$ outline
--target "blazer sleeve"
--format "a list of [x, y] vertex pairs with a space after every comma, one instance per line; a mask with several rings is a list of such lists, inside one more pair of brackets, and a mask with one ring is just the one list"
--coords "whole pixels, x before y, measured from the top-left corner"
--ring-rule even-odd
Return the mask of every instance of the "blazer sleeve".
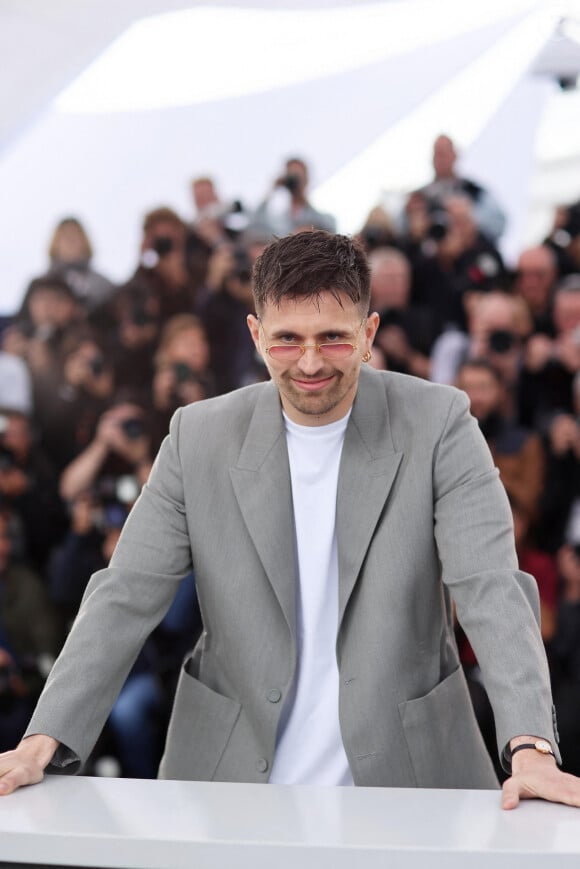
[[169, 435], [161, 446], [150, 476], [128, 518], [108, 568], [95, 573], [88, 584], [76, 619], [64, 647], [51, 672], [25, 735], [40, 733], [52, 736], [61, 743], [49, 772], [66, 768], [67, 772], [76, 772], [89, 755], [131, 668], [145, 640], [167, 612], [183, 577], [193, 569], [184, 505], [183, 482], [179, 457], [180, 411], [172, 419]]
[[475, 419], [470, 415], [467, 395], [456, 391], [435, 453], [434, 462], [434, 506], [435, 536], [441, 563], [442, 577], [456, 604], [457, 616], [475, 651], [494, 713], [499, 753], [503, 763], [507, 766], [509, 740], [517, 735], [536, 735], [549, 739], [556, 749], [557, 738], [547, 662], [539, 628], [540, 612], [537, 584], [532, 576], [519, 570], [515, 548], [512, 516], [508, 500], [486, 443]]

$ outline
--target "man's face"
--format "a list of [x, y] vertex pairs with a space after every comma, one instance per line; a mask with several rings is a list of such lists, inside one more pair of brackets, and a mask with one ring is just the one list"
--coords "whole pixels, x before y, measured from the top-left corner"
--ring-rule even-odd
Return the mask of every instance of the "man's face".
[[491, 413], [498, 411], [501, 407], [502, 393], [501, 386], [491, 372], [482, 369], [466, 367], [461, 373], [457, 386], [466, 392], [470, 400], [472, 414], [479, 420], [485, 419]]
[[[282, 405], [289, 418], [299, 424], [312, 426], [327, 424], [341, 419], [349, 410], [355, 397], [362, 358], [372, 345], [379, 319], [377, 313], [367, 316], [361, 325], [362, 315], [360, 309], [344, 293], [340, 294], [342, 304], [329, 292], [321, 292], [320, 299], [282, 300], [279, 307], [267, 305], [259, 321], [253, 314], [248, 317], [248, 325], [257, 350], [263, 358], [272, 379], [279, 389]], [[356, 344], [353, 354], [344, 358], [331, 360], [322, 356], [314, 347], [307, 347], [304, 354], [294, 362], [283, 362], [270, 356], [265, 350], [272, 345], [289, 343], [303, 344], [340, 343]]]
[[393, 257], [385, 258], [378, 255], [374, 259], [371, 254], [371, 304], [379, 311], [391, 308], [399, 309], [406, 308], [409, 302], [410, 286], [410, 273], [408, 265], [404, 260]]
[[553, 258], [548, 250], [540, 248], [534, 248], [523, 252], [518, 261], [516, 290], [526, 301], [532, 313], [541, 313], [548, 304], [550, 299], [551, 289], [556, 279], [556, 270]]
[[192, 182], [192, 192], [195, 205], [198, 212], [202, 211], [209, 206], [219, 202], [217, 194], [213, 184], [209, 179], [200, 179]]
[[566, 335], [575, 334], [580, 328], [580, 291], [573, 292], [567, 292], [563, 291], [556, 294], [554, 306], [554, 322], [559, 335]]
[[457, 157], [452, 141], [445, 136], [440, 136], [435, 141], [433, 149], [433, 166], [437, 177], [449, 177], [453, 175], [455, 163]]

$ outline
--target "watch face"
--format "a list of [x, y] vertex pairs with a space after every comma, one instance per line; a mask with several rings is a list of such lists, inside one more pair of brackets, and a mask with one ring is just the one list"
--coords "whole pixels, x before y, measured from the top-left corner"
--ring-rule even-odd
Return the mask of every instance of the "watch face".
[[548, 754], [552, 754], [552, 749], [550, 743], [545, 740], [539, 740], [535, 742], [535, 746], [536, 750], [542, 753]]

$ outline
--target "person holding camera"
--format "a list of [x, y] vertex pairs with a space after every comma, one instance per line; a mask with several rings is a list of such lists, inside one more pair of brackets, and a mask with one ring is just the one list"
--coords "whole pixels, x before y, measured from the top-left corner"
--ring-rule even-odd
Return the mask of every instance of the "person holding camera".
[[42, 574], [52, 547], [62, 539], [67, 527], [67, 519], [63, 503], [58, 494], [58, 478], [55, 469], [44, 452], [35, 442], [33, 427], [29, 414], [3, 404], [2, 394], [3, 390], [0, 384], [0, 504], [9, 508], [19, 529], [19, 554], [32, 566]]
[[518, 418], [520, 379], [526, 340], [531, 330], [531, 320], [526, 305], [521, 298], [496, 290], [485, 293], [473, 289], [466, 294], [467, 331], [446, 330], [436, 339], [431, 357], [431, 379], [440, 383], [454, 384], [461, 365], [469, 359], [486, 359], [500, 374], [505, 384], [505, 414], [513, 418]]
[[246, 317], [253, 309], [251, 276], [254, 258], [253, 252], [260, 253], [264, 245], [248, 246], [240, 240], [235, 244], [223, 245], [215, 251], [211, 258], [208, 275], [212, 280], [211, 291], [201, 312], [210, 347], [210, 365], [215, 378], [216, 390], [219, 395], [263, 378], [263, 366], [257, 361], [254, 346], [245, 324]]
[[505, 215], [495, 197], [482, 185], [472, 180], [461, 176], [457, 170], [458, 154], [452, 139], [446, 135], [440, 135], [434, 140], [432, 159], [434, 174], [432, 181], [420, 190], [430, 203], [439, 203], [452, 195], [458, 194], [468, 197], [472, 205], [478, 229], [490, 242], [495, 243], [504, 231], [506, 220]]
[[120, 480], [134, 493], [134, 497], [126, 500], [135, 500], [142, 486], [147, 479], [151, 466], [150, 436], [144, 410], [141, 406], [129, 401], [121, 400], [105, 411], [98, 423], [95, 436], [85, 449], [63, 470], [60, 481], [60, 492], [63, 499], [70, 502], [83, 493], [99, 487], [115, 488]]
[[64, 343], [55, 382], [50, 373], [34, 378], [34, 420], [38, 430], [40, 442], [59, 473], [83, 450], [93, 437], [98, 420], [109, 404], [114, 388], [114, 372], [109, 360], [105, 344], [93, 331], [83, 327], [72, 332]]
[[518, 425], [506, 415], [506, 385], [500, 373], [488, 360], [474, 359], [463, 364], [459, 370], [456, 385], [469, 396], [471, 412], [478, 422], [500, 474], [500, 478], [509, 496], [513, 498], [525, 512], [531, 521], [538, 520], [539, 505], [544, 486], [545, 474], [545, 459], [541, 439], [537, 434]]
[[556, 414], [573, 414], [574, 401], [573, 386], [575, 377], [580, 370], [580, 273], [566, 276], [558, 285], [554, 296], [553, 307], [554, 337], [539, 333], [532, 336], [527, 343], [524, 370], [522, 378], [522, 413], [527, 423], [533, 425], [543, 433], [547, 433]]
[[385, 354], [386, 367], [391, 370], [428, 378], [430, 369], [429, 357], [434, 342], [441, 329], [436, 313], [425, 306], [413, 305], [411, 298], [411, 267], [406, 255], [394, 247], [377, 247], [368, 254], [371, 271], [371, 305], [381, 317], [375, 343]]
[[191, 314], [178, 315], [167, 322], [161, 335], [159, 345], [154, 361], [155, 370], [150, 399], [151, 438], [152, 454], [156, 452], [167, 432], [171, 418], [176, 409], [190, 403], [198, 401], [215, 394], [215, 383], [213, 373], [209, 367], [210, 349], [205, 329], [201, 319]]
[[547, 244], [523, 249], [518, 258], [515, 279], [513, 288], [515, 293], [523, 298], [529, 309], [533, 322], [533, 332], [553, 337], [555, 333], [553, 318], [553, 298], [559, 276], [557, 259], [553, 249]]
[[42, 581], [36, 572], [13, 555], [14, 514], [4, 505], [0, 507], [0, 751], [5, 751], [22, 736], [51, 665], [60, 648], [61, 643], [56, 620]]
[[85, 310], [69, 284], [61, 276], [48, 274], [32, 280], [27, 289], [20, 309], [3, 334], [3, 349], [25, 359], [34, 380], [40, 378], [43, 383], [53, 385], [58, 376], [58, 367], [63, 349], [70, 337], [85, 319]]
[[271, 235], [282, 236], [304, 229], [320, 229], [332, 232], [336, 232], [336, 221], [332, 215], [318, 211], [308, 200], [307, 193], [309, 174], [306, 162], [301, 158], [293, 156], [286, 160], [283, 174], [276, 179], [269, 195], [256, 211], [251, 221], [251, 227], [269, 231]]
[[[495, 246], [479, 231], [473, 204], [468, 196], [455, 193], [433, 205], [427, 202], [422, 194], [414, 194], [414, 200], [424, 200], [424, 219], [421, 229], [423, 236], [416, 240], [403, 239], [403, 244], [413, 264], [413, 301], [418, 304], [424, 304], [437, 311], [443, 322], [444, 328], [450, 330], [465, 329], [467, 320], [466, 301], [470, 291], [487, 292], [500, 285], [504, 275], [504, 265], [501, 255]], [[413, 211], [418, 211], [419, 207], [416, 203]]]

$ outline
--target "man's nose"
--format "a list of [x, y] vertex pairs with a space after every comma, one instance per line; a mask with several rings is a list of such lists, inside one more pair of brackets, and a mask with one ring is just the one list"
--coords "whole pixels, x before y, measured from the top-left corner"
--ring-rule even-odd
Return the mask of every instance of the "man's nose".
[[323, 360], [321, 355], [316, 346], [310, 345], [306, 345], [304, 352], [297, 362], [298, 368], [305, 374], [311, 376], [319, 372], [323, 366]]

